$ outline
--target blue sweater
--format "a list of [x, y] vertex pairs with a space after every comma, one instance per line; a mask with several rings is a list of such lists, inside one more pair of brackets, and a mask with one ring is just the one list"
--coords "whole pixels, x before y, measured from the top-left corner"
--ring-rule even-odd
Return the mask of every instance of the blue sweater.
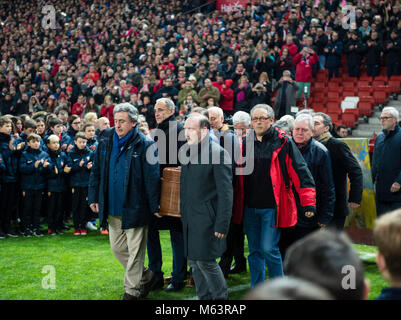
[[[37, 150], [28, 147], [26, 151], [23, 152], [19, 162], [19, 166], [21, 174], [21, 190], [42, 190], [46, 188], [46, 180], [45, 176], [49, 167], [45, 168], [43, 167], [43, 163], [47, 159], [50, 163], [50, 159], [47, 153], [39, 149]], [[43, 160], [36, 169], [34, 165], [37, 160]]]

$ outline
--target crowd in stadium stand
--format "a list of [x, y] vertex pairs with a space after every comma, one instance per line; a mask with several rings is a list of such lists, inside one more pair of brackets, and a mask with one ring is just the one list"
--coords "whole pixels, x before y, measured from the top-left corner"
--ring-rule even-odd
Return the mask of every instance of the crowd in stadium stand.
[[[227, 121], [237, 111], [249, 112], [254, 105], [260, 103], [272, 104], [274, 90], [286, 90], [273, 102], [276, 114], [281, 116], [288, 113], [289, 102], [301, 98], [305, 88], [310, 88], [314, 73], [320, 69], [328, 69], [329, 77], [337, 77], [343, 68], [341, 56], [346, 55], [350, 76], [358, 76], [361, 71], [366, 69], [368, 75], [377, 75], [381, 65], [386, 66], [388, 75], [399, 75], [401, 56], [401, 7], [399, 1], [341, 1], [336, 0], [294, 1], [251, 1], [245, 9], [229, 13], [216, 11], [215, 2], [197, 1], [78, 1], [68, 0], [54, 3], [56, 19], [54, 28], [44, 27], [42, 20], [46, 18], [38, 1], [3, 1], [0, 6], [0, 39], [1, 51], [0, 74], [0, 113], [12, 121], [11, 137], [15, 147], [27, 138], [26, 132], [36, 132], [41, 138], [41, 147], [48, 145], [44, 138], [55, 132], [50, 127], [51, 119], [58, 118], [62, 121], [64, 139], [62, 149], [69, 152], [74, 146], [74, 135], [83, 128], [85, 123], [95, 123], [96, 135], [87, 139], [94, 140], [102, 128], [114, 125], [113, 108], [117, 103], [128, 102], [137, 107], [141, 115], [141, 130], [146, 134], [156, 126], [153, 107], [157, 98], [170, 97], [177, 106], [175, 114], [181, 122], [196, 107], [221, 106]], [[350, 14], [341, 9], [346, 5], [355, 7]], [[289, 92], [284, 83], [294, 85]], [[344, 22], [349, 14], [349, 25]], [[91, 144], [92, 152], [97, 147]]]

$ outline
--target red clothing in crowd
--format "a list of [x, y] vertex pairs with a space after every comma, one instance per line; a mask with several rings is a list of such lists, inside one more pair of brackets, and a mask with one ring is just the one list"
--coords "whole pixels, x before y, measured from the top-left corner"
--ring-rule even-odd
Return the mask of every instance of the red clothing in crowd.
[[86, 103], [81, 103], [77, 102], [73, 105], [72, 110], [72, 114], [77, 115], [80, 117], [82, 117], [82, 114], [86, 105]]
[[[217, 82], [213, 82], [212, 85], [218, 89], [220, 93], [220, 98], [219, 105], [223, 110], [227, 110], [232, 111], [234, 108], [234, 92], [231, 88], [232, 84], [233, 84], [233, 80], [229, 79], [225, 79], [221, 85]], [[225, 85], [225, 88], [223, 88], [223, 85]]]
[[281, 50], [280, 51], [280, 57], [282, 54], [282, 50], [283, 52], [284, 48], [288, 48], [289, 55], [293, 58], [294, 58], [294, 57], [297, 53], [298, 52], [298, 48], [296, 44], [294, 43], [293, 43], [290, 45], [286, 44], [282, 46]]
[[113, 118], [114, 105], [109, 105], [107, 106], [102, 106], [100, 111], [100, 115], [101, 117], [105, 117], [109, 119], [110, 125], [112, 128], [114, 125], [114, 116]]
[[303, 57], [301, 53], [299, 53], [293, 58], [293, 63], [296, 67], [296, 71], [295, 80], [298, 82], [312, 82], [312, 73], [313, 65], [318, 62], [318, 57], [316, 53]]

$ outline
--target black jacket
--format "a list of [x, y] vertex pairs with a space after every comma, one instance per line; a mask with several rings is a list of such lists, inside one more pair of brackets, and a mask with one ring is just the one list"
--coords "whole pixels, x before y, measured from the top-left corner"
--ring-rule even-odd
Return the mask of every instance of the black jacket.
[[[21, 190], [44, 190], [46, 187], [46, 178], [45, 178], [48, 168], [44, 168], [43, 164], [45, 160], [50, 160], [50, 159], [47, 153], [39, 149], [37, 150], [28, 147], [26, 151], [23, 152], [21, 157], [19, 161], [19, 167], [21, 174]], [[37, 160], [43, 160], [43, 162], [39, 164], [36, 169], [34, 165]]]
[[1, 182], [8, 183], [17, 182], [18, 176], [18, 161], [20, 152], [12, 150], [10, 150], [9, 145], [11, 138], [11, 136], [4, 133], [0, 133], [0, 153], [2, 154], [4, 163], [6, 168], [2, 174], [2, 178]]
[[[88, 187], [90, 173], [90, 169], [87, 168], [87, 163], [92, 162], [93, 164], [93, 153], [87, 146], [84, 150], [80, 150], [75, 146], [69, 153], [67, 162], [69, 167], [71, 167], [70, 178], [70, 187]], [[82, 166], [79, 165], [82, 159], [84, 162]]]
[[372, 176], [373, 180], [376, 184], [376, 196], [378, 201], [395, 202], [401, 202], [401, 190], [394, 193], [390, 192], [391, 187], [394, 182], [397, 182], [401, 184], [401, 130], [398, 123], [393, 131], [388, 132], [386, 129], [376, 137], [372, 163]]
[[317, 222], [327, 225], [332, 220], [335, 200], [335, 190], [330, 155], [328, 150], [319, 142], [312, 138], [306, 145], [305, 147], [300, 149], [302, 155], [306, 162], [315, 182], [316, 188], [316, 215], [311, 218], [306, 218], [300, 207], [299, 200], [297, 196], [296, 196], [298, 211], [298, 217], [297, 226], [304, 227], [318, 227]]
[[[401, 39], [397, 37], [396, 39], [389, 39], [384, 45], [384, 51], [387, 55], [386, 56], [386, 64], [389, 65], [401, 60]], [[387, 45], [391, 43], [392, 44], [394, 45], [391, 48], [387, 49]]]
[[[347, 61], [349, 65], [353, 65], [355, 64], [360, 65], [363, 57], [363, 54], [366, 49], [365, 45], [359, 39], [355, 40], [351, 39], [345, 44], [344, 50], [347, 55]], [[349, 47], [354, 46], [353, 50]]]
[[[66, 181], [65, 177], [64, 168], [67, 163], [67, 155], [63, 152], [59, 152], [61, 151], [56, 152], [49, 150], [48, 153], [50, 158], [49, 165], [49, 169], [47, 173], [47, 190], [50, 192], [61, 192], [65, 191], [66, 187]], [[57, 173], [55, 172], [55, 168], [57, 168]]]
[[[329, 150], [331, 159], [336, 196], [336, 200], [334, 210], [334, 217], [340, 217], [347, 216], [349, 212], [348, 206], [348, 202], [351, 202], [360, 204], [362, 200], [363, 184], [363, 176], [361, 168], [359, 164], [346, 143], [336, 138], [331, 138], [322, 144]], [[347, 174], [350, 181], [350, 186], [349, 197], [347, 197]]]
[[[365, 50], [366, 58], [366, 64], [369, 65], [380, 65], [380, 60], [382, 48], [382, 43], [378, 40], [380, 39], [377, 39], [375, 40], [376, 44], [372, 44], [369, 48], [368, 44], [366, 44], [366, 52]], [[366, 40], [369, 41], [373, 41], [370, 39]]]

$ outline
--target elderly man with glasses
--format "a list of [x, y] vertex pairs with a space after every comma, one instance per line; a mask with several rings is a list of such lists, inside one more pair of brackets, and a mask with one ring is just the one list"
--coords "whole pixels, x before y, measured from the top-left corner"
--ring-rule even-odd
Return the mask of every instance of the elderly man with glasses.
[[249, 252], [248, 260], [251, 276], [251, 288], [265, 280], [265, 266], [267, 263], [269, 279], [283, 276], [282, 258], [278, 246], [280, 238], [280, 228], [293, 227], [297, 222], [297, 209], [292, 187], [295, 187], [300, 199], [301, 210], [306, 215], [313, 215], [316, 211], [316, 194], [314, 181], [305, 161], [293, 141], [272, 126], [274, 119], [274, 111], [270, 106], [263, 104], [258, 104], [251, 109], [251, 118], [253, 130], [244, 140], [246, 144], [251, 143], [253, 148], [242, 147], [246, 152], [246, 162], [254, 159], [254, 169], [251, 174], [244, 176], [244, 230], [248, 240]]
[[401, 134], [400, 127], [398, 123], [399, 117], [399, 112], [393, 107], [384, 107], [381, 114], [380, 120], [383, 130], [377, 137], [375, 141], [372, 164], [372, 174], [373, 180], [376, 184], [376, 196], [377, 214], [378, 216], [401, 207], [401, 194], [400, 190], [401, 186]]

